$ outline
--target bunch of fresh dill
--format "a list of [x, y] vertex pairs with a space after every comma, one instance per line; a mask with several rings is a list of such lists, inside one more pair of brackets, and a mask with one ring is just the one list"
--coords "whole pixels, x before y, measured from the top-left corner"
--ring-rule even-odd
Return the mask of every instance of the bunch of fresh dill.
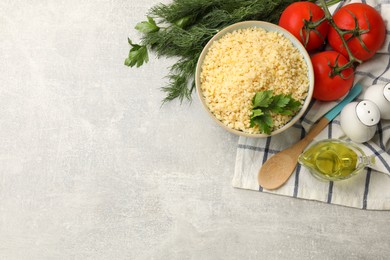
[[181, 102], [185, 99], [190, 100], [195, 87], [194, 77], [197, 61], [203, 48], [210, 39], [220, 30], [227, 26], [237, 22], [248, 20], [259, 20], [273, 23], [277, 23], [282, 11], [290, 4], [298, 0], [174, 0], [169, 4], [158, 4], [150, 9], [147, 15], [147, 20], [137, 24], [135, 28], [142, 33], [141, 42], [138, 44], [133, 44], [129, 38], [129, 43], [131, 47], [129, 54], [125, 61], [125, 65], [132, 67], [135, 66], [139, 67], [148, 61], [148, 50], [156, 53], [157, 57], [177, 57], [178, 59], [176, 63], [170, 67], [170, 71], [168, 75], [169, 84], [161, 89], [167, 93], [163, 103], [179, 98]]

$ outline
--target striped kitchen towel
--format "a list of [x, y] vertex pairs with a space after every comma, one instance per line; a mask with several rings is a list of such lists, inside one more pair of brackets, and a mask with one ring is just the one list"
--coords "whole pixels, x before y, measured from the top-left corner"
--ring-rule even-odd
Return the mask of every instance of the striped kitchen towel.
[[[368, 142], [359, 145], [367, 155], [372, 155], [376, 157], [375, 164], [371, 167], [366, 169], [358, 175], [346, 180], [335, 182], [322, 182], [312, 176], [307, 169], [298, 164], [297, 168], [286, 184], [277, 190], [266, 190], [259, 186], [257, 179], [257, 174], [262, 165], [269, 157], [295, 143], [302, 138], [314, 122], [325, 114], [337, 102], [325, 102], [313, 101], [308, 112], [300, 121], [287, 131], [275, 136], [261, 139], [240, 137], [238, 143], [234, 174], [232, 185], [237, 188], [247, 189], [305, 199], [363, 209], [378, 210], [390, 210], [390, 120], [381, 120], [374, 138]], [[385, 42], [382, 48], [374, 57], [358, 66], [355, 76], [355, 84], [359, 82], [363, 87], [363, 92], [357, 99], [361, 99], [366, 88], [374, 84], [386, 84], [390, 82], [390, 0], [376, 1], [344, 1], [333, 9], [339, 8], [343, 4], [348, 4], [352, 2], [363, 2], [369, 4], [381, 12], [387, 27], [387, 34]], [[315, 141], [332, 138], [348, 140], [341, 128], [338, 116], [315, 138]]]

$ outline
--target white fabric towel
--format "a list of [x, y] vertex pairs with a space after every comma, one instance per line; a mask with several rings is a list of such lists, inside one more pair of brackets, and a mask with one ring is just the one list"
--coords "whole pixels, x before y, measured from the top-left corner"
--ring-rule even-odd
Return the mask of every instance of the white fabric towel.
[[[322, 182], [311, 175], [307, 169], [298, 164], [297, 168], [286, 184], [277, 190], [267, 190], [260, 187], [257, 181], [257, 174], [263, 163], [271, 156], [298, 141], [302, 138], [314, 122], [322, 116], [331, 108], [336, 105], [336, 102], [323, 102], [315, 101], [306, 115], [293, 127], [284, 133], [271, 137], [263, 139], [240, 137], [238, 144], [235, 169], [232, 185], [237, 188], [247, 189], [299, 198], [319, 201], [331, 204], [336, 204], [351, 207], [374, 210], [390, 210], [390, 120], [381, 120], [374, 138], [367, 142], [359, 145], [367, 155], [375, 155], [375, 164], [357, 175], [347, 180], [331, 182]], [[372, 58], [358, 66], [355, 75], [355, 84], [359, 82], [363, 87], [363, 92], [357, 99], [361, 99], [364, 92], [368, 87], [374, 84], [386, 84], [390, 82], [390, 1], [386, 0], [376, 1], [344, 1], [331, 9], [335, 10], [343, 5], [355, 2], [363, 2], [372, 6], [381, 13], [386, 25], [386, 40], [379, 52]], [[338, 115], [314, 140], [315, 141], [331, 138], [349, 140], [341, 129]]]

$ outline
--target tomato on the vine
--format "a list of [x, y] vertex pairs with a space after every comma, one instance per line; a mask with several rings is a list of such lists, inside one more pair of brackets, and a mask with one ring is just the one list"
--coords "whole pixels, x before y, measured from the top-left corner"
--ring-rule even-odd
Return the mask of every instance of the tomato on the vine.
[[[354, 3], [341, 7], [333, 16], [333, 20], [340, 29], [347, 30], [352, 30], [357, 26], [361, 32], [360, 36], [355, 36], [349, 33], [344, 35], [344, 39], [346, 39], [349, 48], [354, 57], [363, 61], [372, 57], [381, 47], [385, 39], [386, 31], [384, 22], [379, 12], [378, 12], [372, 7], [366, 4], [360, 3]], [[328, 41], [332, 48], [337, 51], [348, 57], [348, 54], [346, 49], [342, 42], [341, 38], [333, 27], [331, 27], [328, 34]], [[359, 40], [359, 37], [364, 44], [368, 50], [364, 48]], [[356, 26], [355, 18], [357, 22]]]
[[325, 16], [324, 12], [321, 7], [313, 3], [309, 2], [295, 2], [288, 6], [282, 13], [279, 21], [279, 25], [288, 31], [292, 34], [305, 46], [306, 50], [313, 50], [318, 48], [323, 45], [329, 29], [329, 24], [326, 20], [311, 30], [305, 28], [304, 20], [309, 21], [316, 22], [320, 20]]
[[341, 75], [332, 75], [332, 67], [336, 65], [340, 67], [347, 63], [348, 61], [343, 55], [335, 51], [325, 51], [312, 55], [311, 60], [313, 65], [314, 73], [314, 87], [313, 98], [323, 101], [333, 101], [338, 99], [342, 97], [349, 91], [352, 86], [354, 79], [354, 72], [352, 68], [347, 68], [340, 72]]

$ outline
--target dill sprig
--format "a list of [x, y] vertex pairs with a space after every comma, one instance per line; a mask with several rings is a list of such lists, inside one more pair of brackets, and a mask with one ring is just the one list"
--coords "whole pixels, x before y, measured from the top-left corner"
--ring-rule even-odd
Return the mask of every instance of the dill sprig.
[[134, 44], [129, 40], [131, 47], [129, 55], [124, 63], [129, 67], [140, 66], [148, 61], [148, 56], [145, 50], [154, 52], [158, 58], [163, 57], [177, 57], [178, 61], [168, 69], [170, 70], [167, 76], [169, 81], [167, 86], [161, 88], [167, 94], [163, 102], [164, 103], [178, 98], [181, 102], [184, 100], [191, 100], [192, 94], [195, 88], [194, 75], [197, 61], [203, 48], [212, 37], [220, 30], [227, 26], [241, 21], [252, 20], [260, 20], [273, 23], [277, 23], [282, 11], [289, 5], [298, 0], [173, 0], [173, 2], [166, 4], [158, 4], [150, 9], [147, 15], [147, 21], [143, 21], [136, 25], [136, 29], [142, 33], [141, 44]]
[[174, 99], [179, 98], [181, 103], [184, 99], [191, 100], [191, 95], [195, 87], [195, 82], [193, 78], [194, 72], [196, 68], [198, 57], [191, 57], [189, 58], [183, 58], [170, 67], [170, 72], [168, 76], [169, 80], [169, 84], [161, 89], [168, 95], [163, 99], [163, 104]]

